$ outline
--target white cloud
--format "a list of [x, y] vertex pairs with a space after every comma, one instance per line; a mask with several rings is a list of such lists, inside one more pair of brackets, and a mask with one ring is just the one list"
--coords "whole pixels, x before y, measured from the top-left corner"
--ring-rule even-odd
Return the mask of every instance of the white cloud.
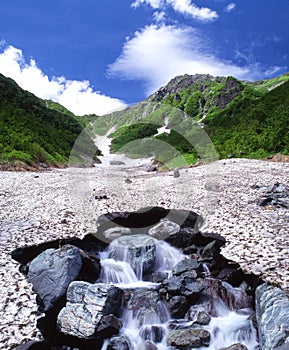
[[170, 5], [177, 12], [187, 15], [192, 16], [192, 17], [202, 21], [210, 21], [214, 20], [218, 18], [217, 12], [208, 8], [204, 7], [198, 7], [193, 3], [189, 0], [136, 0], [131, 6], [135, 8], [140, 6], [144, 4], [150, 5], [153, 9], [164, 9], [166, 5]]
[[171, 5], [175, 11], [179, 12], [186, 15], [190, 15], [195, 18], [200, 19], [198, 20], [209, 21], [214, 20], [218, 18], [218, 16], [217, 12], [205, 7], [201, 7], [201, 8], [198, 7], [189, 0], [167, 0], [167, 3]]
[[147, 93], [151, 93], [168, 82], [169, 80], [177, 75], [186, 74], [210, 74], [216, 76], [223, 76], [232, 75], [241, 79], [253, 79], [259, 77], [259, 73], [255, 66], [238, 67], [231, 62], [222, 60], [210, 53], [203, 41], [201, 41], [197, 31], [190, 27], [162, 26], [151, 25], [144, 28], [143, 30], [136, 32], [134, 37], [126, 41], [121, 54], [114, 63], [110, 65], [109, 70], [110, 75], [132, 80], [142, 80], [146, 83], [147, 89]]
[[161, 4], [164, 2], [161, 0], [136, 0], [132, 5], [132, 7], [138, 7], [143, 4], [148, 4], [155, 9], [157, 9], [161, 7]]
[[231, 12], [232, 11], [236, 8], [236, 4], [235, 3], [231, 3], [229, 4], [225, 7], [225, 11], [227, 12]]
[[156, 23], [164, 23], [166, 18], [166, 15], [164, 11], [156, 11], [153, 15], [153, 17]]
[[49, 99], [60, 103], [77, 115], [91, 114], [94, 113], [98, 115], [106, 114], [118, 109], [124, 108], [126, 106], [122, 101], [106, 96], [94, 91], [88, 81], [84, 81], [68, 80], [64, 77], [54, 77], [50, 78], [37, 67], [35, 60], [31, 59], [27, 64], [21, 50], [9, 45], [0, 55], [0, 72], [4, 75], [13, 79], [24, 89], [33, 93], [37, 96], [44, 99]]

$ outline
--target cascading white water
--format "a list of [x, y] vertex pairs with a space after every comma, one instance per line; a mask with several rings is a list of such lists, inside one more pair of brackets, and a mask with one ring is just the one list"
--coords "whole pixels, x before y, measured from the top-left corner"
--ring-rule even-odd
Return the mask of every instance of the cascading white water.
[[[101, 253], [101, 260], [102, 270], [100, 278], [100, 282], [113, 284], [128, 291], [131, 296], [126, 306], [123, 310], [121, 318], [123, 323], [121, 334], [130, 341], [130, 350], [146, 350], [147, 341], [154, 345], [150, 349], [168, 350], [169, 348], [166, 344], [166, 338], [173, 323], [177, 329], [183, 329], [193, 325], [195, 320], [190, 321], [180, 320], [176, 321], [172, 320], [165, 302], [158, 300], [156, 289], [159, 284], [143, 281], [143, 275], [151, 256], [155, 254], [154, 272], [167, 273], [169, 277], [173, 268], [177, 263], [186, 258], [179, 250], [162, 241], [143, 235], [135, 235], [136, 242], [140, 236], [145, 236], [146, 247], [136, 248], [138, 243], [134, 243], [134, 248], [139, 249], [138, 254], [133, 254], [128, 246], [124, 246], [118, 241], [111, 244], [105, 252]], [[211, 336], [210, 346], [199, 349], [216, 350], [240, 342], [250, 350], [258, 350], [256, 331], [249, 319], [253, 311], [249, 309], [244, 309], [233, 311], [219, 298], [215, 298], [214, 305], [215, 314], [208, 325], [202, 327], [210, 332]], [[245, 294], [242, 289], [235, 288], [223, 282], [228, 295], [233, 295], [233, 301], [238, 306], [238, 299], [241, 305]], [[201, 304], [196, 307], [196, 311], [204, 311], [204, 306]], [[101, 350], [106, 350], [110, 341], [106, 341]], [[203, 266], [205, 276], [209, 273], [207, 266]], [[151, 248], [155, 244], [155, 251]], [[134, 302], [139, 298], [141, 302]], [[123, 349], [121, 344], [119, 349]]]

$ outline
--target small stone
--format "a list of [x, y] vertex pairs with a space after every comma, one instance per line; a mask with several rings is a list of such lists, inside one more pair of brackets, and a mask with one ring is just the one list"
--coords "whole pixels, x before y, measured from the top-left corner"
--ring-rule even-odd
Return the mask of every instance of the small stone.
[[185, 330], [175, 330], [170, 332], [167, 338], [167, 345], [176, 347], [177, 349], [186, 350], [190, 350], [193, 348], [199, 348], [203, 346], [209, 346], [210, 342], [210, 334], [207, 330], [199, 329], [187, 329]]
[[196, 323], [198, 323], [200, 325], [207, 325], [209, 324], [211, 320], [211, 316], [207, 313], [203, 311], [202, 311], [198, 313]]

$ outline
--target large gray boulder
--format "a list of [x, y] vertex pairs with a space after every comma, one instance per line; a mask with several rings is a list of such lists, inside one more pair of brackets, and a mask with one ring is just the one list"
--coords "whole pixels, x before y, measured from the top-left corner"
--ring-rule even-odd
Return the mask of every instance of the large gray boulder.
[[32, 283], [34, 291], [38, 294], [37, 300], [39, 305], [39, 310], [42, 312], [46, 312], [52, 309], [57, 301], [64, 296], [70, 283], [78, 277], [82, 266], [82, 260], [80, 250], [72, 245], [67, 245], [59, 249], [48, 249], [40, 254], [30, 263], [28, 275], [28, 280]]
[[281, 349], [289, 349], [289, 297], [287, 293], [276, 287], [269, 285], [263, 284], [256, 289], [256, 314], [258, 325], [259, 337], [262, 348], [262, 350]]
[[110, 257], [116, 260], [125, 261], [129, 262], [138, 277], [142, 277], [142, 274], [153, 272], [156, 262], [156, 245], [158, 241], [152, 237], [142, 234], [131, 235], [123, 236], [112, 241], [111, 244]]
[[187, 329], [183, 330], [176, 330], [172, 331], [168, 334], [167, 341], [167, 345], [172, 346], [178, 349], [185, 350], [190, 350], [193, 348], [199, 348], [203, 346], [208, 346], [210, 342], [210, 334], [207, 330], [201, 329]]
[[59, 331], [67, 335], [85, 339], [90, 339], [96, 336], [97, 333], [105, 333], [105, 337], [116, 334], [122, 325], [118, 318], [120, 311], [123, 293], [120, 289], [111, 285], [103, 284], [102, 283], [90, 284], [86, 282], [76, 281], [70, 284], [67, 294], [67, 304], [60, 312], [57, 319], [57, 323]]

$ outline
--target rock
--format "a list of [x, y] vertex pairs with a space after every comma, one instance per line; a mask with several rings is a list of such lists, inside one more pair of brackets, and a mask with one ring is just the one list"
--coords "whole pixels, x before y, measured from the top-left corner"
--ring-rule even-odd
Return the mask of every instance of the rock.
[[60, 312], [57, 319], [57, 324], [61, 333], [78, 338], [90, 339], [99, 335], [104, 334], [103, 337], [110, 336], [116, 333], [121, 326], [121, 322], [115, 317], [119, 316], [123, 293], [119, 288], [101, 283], [91, 284], [84, 282], [77, 281], [70, 284], [67, 294], [67, 304]]
[[164, 281], [164, 280], [168, 278], [168, 273], [162, 272], [156, 271], [158, 272], [155, 272], [148, 274], [142, 277], [144, 281], [149, 281], [155, 283], [160, 283]]
[[155, 165], [149, 165], [148, 167], [147, 165], [146, 171], [149, 172], [154, 172], [158, 170], [158, 167]]
[[173, 296], [169, 301], [167, 305], [172, 317], [177, 319], [180, 318], [184, 318], [185, 315], [189, 307], [186, 297], [182, 296]]
[[198, 300], [189, 308], [187, 315], [192, 320], [196, 320], [200, 310], [204, 311], [210, 315], [214, 317], [219, 316], [218, 301], [222, 300], [223, 303], [231, 310], [237, 310], [246, 308], [250, 307], [251, 303], [251, 299], [246, 293], [245, 289], [240, 289], [242, 288], [235, 289], [230, 285], [219, 280], [211, 278], [206, 278], [202, 280], [202, 285], [203, 289], [200, 293]]
[[70, 244], [70, 245], [81, 244], [81, 240], [79, 238], [73, 237], [72, 238], [66, 239], [59, 239], [35, 245], [24, 247], [17, 248], [12, 251], [11, 253], [11, 257], [18, 262], [25, 265], [34, 259], [41, 253], [46, 250], [52, 248], [57, 249], [62, 246]]
[[264, 189], [262, 194], [261, 197], [256, 200], [256, 204], [260, 206], [274, 205], [275, 206], [280, 207], [289, 208], [289, 186], [288, 186], [284, 184], [276, 183], [272, 186], [270, 186]]
[[142, 274], [146, 274], [153, 271], [156, 263], [156, 245], [158, 241], [152, 237], [147, 235], [142, 234], [138, 235], [134, 234], [136, 235], [123, 236], [114, 240], [110, 246], [110, 258], [113, 258], [115, 260], [125, 261], [129, 262], [131, 266], [135, 272], [137, 276], [142, 277]]
[[147, 324], [147, 320], [156, 320], [160, 319], [162, 322], [166, 322], [168, 318], [168, 313], [166, 309], [164, 310], [165, 305], [159, 299], [159, 293], [154, 290], [150, 290], [146, 288], [137, 288], [132, 290], [130, 299], [127, 305], [127, 309], [131, 311], [133, 315], [137, 319], [139, 326]]
[[177, 349], [186, 350], [190, 350], [193, 348], [199, 348], [203, 346], [209, 346], [210, 340], [210, 334], [207, 330], [199, 329], [188, 329], [184, 330], [174, 330], [169, 333], [167, 339], [167, 345], [170, 346], [176, 347]]
[[248, 348], [242, 344], [238, 343], [234, 344], [231, 345], [231, 346], [219, 349], [220, 350], [248, 350]]
[[82, 265], [81, 269], [79, 273], [78, 279], [88, 282], [93, 283], [99, 278], [100, 274], [101, 267], [100, 262], [98, 255], [90, 253], [86, 253], [85, 251], [80, 250]]
[[194, 242], [192, 242], [198, 246], [200, 246], [204, 247], [210, 243], [215, 242], [215, 246], [220, 248], [221, 247], [225, 245], [226, 241], [226, 239], [220, 235], [215, 233], [207, 232], [198, 232], [196, 236], [194, 238]]
[[59, 239], [50, 241], [43, 243], [30, 246], [26, 246], [22, 247], [16, 249], [11, 252], [11, 257], [15, 260], [21, 264], [25, 265], [34, 259], [41, 253], [48, 249], [57, 249], [66, 245], [72, 245], [79, 248], [87, 253], [91, 253], [96, 254], [100, 250], [104, 249], [108, 245], [98, 239], [94, 235], [88, 234], [82, 240], [78, 238], [74, 237], [69, 238], [65, 239]]
[[194, 271], [198, 274], [197, 275], [201, 272], [202, 272], [202, 264], [198, 261], [194, 259], [183, 259], [173, 268], [172, 273], [173, 275], [178, 276], [186, 272]]
[[64, 296], [69, 285], [73, 281], [78, 277], [82, 266], [82, 262], [80, 250], [73, 246], [67, 245], [59, 249], [48, 249], [39, 255], [30, 263], [28, 275], [29, 282], [32, 283], [34, 291], [38, 294], [39, 310], [42, 312], [46, 312], [52, 309], [55, 303]]
[[108, 229], [103, 232], [103, 235], [108, 242], [110, 242], [117, 238], [118, 238], [125, 235], [129, 235], [131, 234], [131, 230], [129, 228], [121, 227], [114, 227]]
[[120, 319], [119, 319], [114, 315], [111, 314], [109, 315], [102, 316], [96, 331], [102, 338], [108, 338], [118, 333], [122, 326], [122, 323]]
[[204, 289], [203, 280], [196, 280], [196, 275], [191, 276], [191, 272], [184, 274], [180, 276], [173, 276], [167, 279], [162, 283], [161, 288], [165, 290], [170, 297], [177, 295], [186, 297], [189, 304], [196, 302], [199, 297], [200, 297], [201, 293]]
[[200, 325], [207, 325], [209, 324], [211, 320], [211, 316], [207, 313], [203, 311], [202, 311], [200, 312], [199, 312], [197, 316], [196, 323]]
[[108, 345], [106, 350], [129, 350], [131, 349], [131, 345], [130, 341], [128, 337], [124, 335], [122, 335], [118, 336], [112, 337]]
[[48, 350], [47, 347], [44, 342], [32, 341], [30, 341], [26, 343], [17, 347], [15, 350], [35, 350], [39, 349]]
[[115, 160], [111, 160], [110, 163], [110, 165], [117, 166], [121, 165], [125, 165], [125, 163], [121, 161]]
[[219, 298], [227, 305], [230, 310], [237, 310], [250, 307], [251, 301], [250, 297], [246, 294], [246, 290], [242, 288], [237, 288], [239, 289], [234, 288], [226, 282], [222, 282], [219, 280], [211, 278], [206, 278], [203, 283], [204, 287], [204, 292], [203, 292], [206, 296], [210, 296], [214, 301]]
[[158, 350], [157, 346], [152, 342], [148, 340], [146, 342], [145, 340], [144, 346], [144, 350]]
[[173, 178], [177, 178], [180, 177], [180, 173], [179, 170], [174, 170], [173, 176], [175, 177]]
[[258, 326], [259, 337], [262, 349], [267, 350], [280, 348], [284, 349], [289, 348], [289, 315], [288, 311], [289, 307], [289, 297], [287, 293], [276, 287], [269, 285], [263, 284], [256, 289], [256, 314]]
[[207, 244], [203, 249], [201, 253], [202, 258], [205, 259], [212, 259], [217, 256], [220, 255], [220, 245], [218, 241], [214, 240], [213, 241]]
[[143, 325], [140, 330], [139, 333], [142, 339], [151, 341], [155, 343], [161, 343], [166, 333], [164, 326], [160, 325]]
[[160, 222], [160, 220], [165, 218], [170, 221], [174, 222], [182, 227], [189, 227], [197, 229], [202, 223], [202, 218], [197, 214], [191, 211], [183, 210], [167, 209], [160, 207], [146, 207], [139, 210], [135, 212], [117, 212], [106, 214], [99, 216], [97, 221], [98, 229], [95, 235], [101, 237], [103, 232], [109, 228], [120, 226], [121, 227], [130, 228], [132, 232], [137, 234], [142, 233], [147, 234], [149, 230], [154, 226]]
[[185, 248], [192, 245], [194, 242], [194, 238], [196, 235], [196, 233], [193, 228], [182, 228], [177, 232], [173, 234], [171, 234], [166, 238], [165, 239], [166, 242], [178, 248]]
[[160, 221], [160, 223], [153, 227], [148, 231], [148, 234], [153, 237], [160, 240], [164, 240], [168, 237], [176, 233], [180, 230], [180, 225], [177, 224], [171, 221], [164, 219]]
[[108, 198], [106, 194], [99, 193], [97, 194], [93, 197], [97, 200], [109, 199]]
[[217, 274], [217, 278], [229, 283], [234, 287], [238, 287], [244, 281], [245, 277], [245, 276], [242, 270], [238, 264], [235, 266], [239, 268], [226, 268], [222, 269], [218, 275]]

